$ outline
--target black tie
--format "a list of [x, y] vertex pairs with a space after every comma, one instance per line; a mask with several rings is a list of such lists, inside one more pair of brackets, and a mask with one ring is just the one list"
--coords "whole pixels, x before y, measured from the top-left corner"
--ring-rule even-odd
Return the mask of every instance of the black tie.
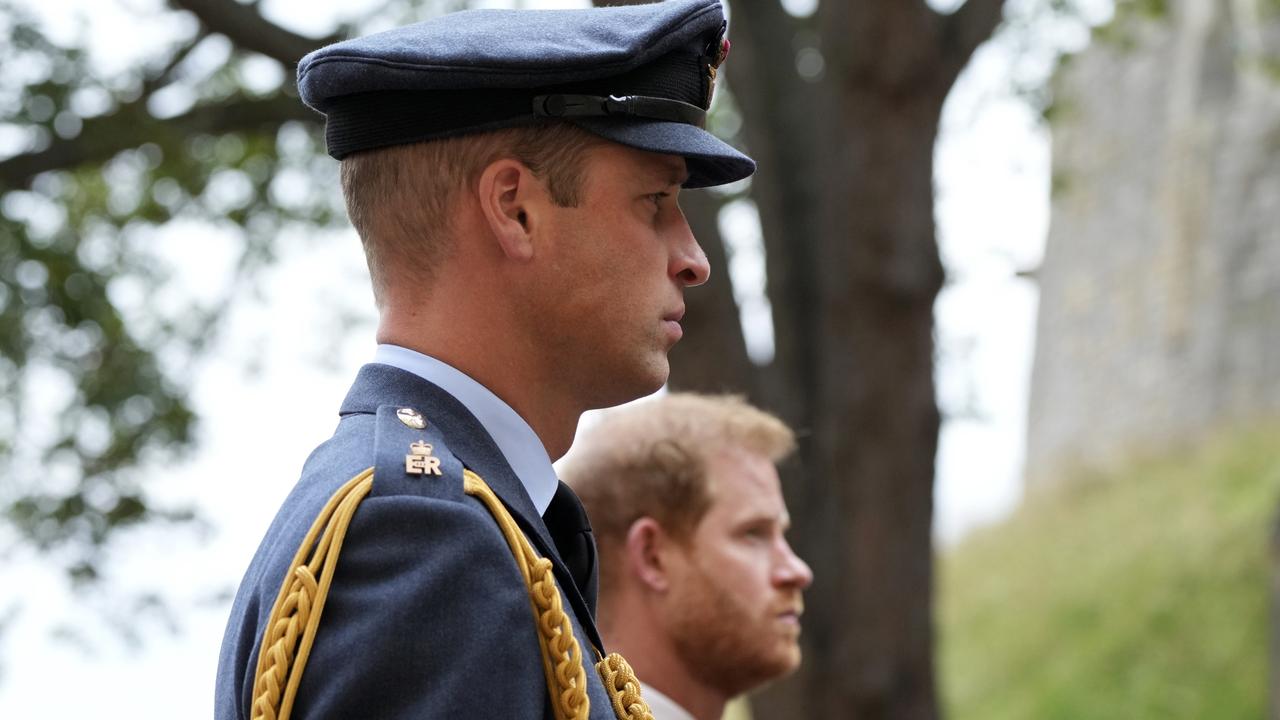
[[598, 588], [596, 549], [591, 527], [584, 508], [574, 492], [565, 483], [561, 482], [543, 517], [561, 559], [571, 575], [591, 614], [595, 617]]

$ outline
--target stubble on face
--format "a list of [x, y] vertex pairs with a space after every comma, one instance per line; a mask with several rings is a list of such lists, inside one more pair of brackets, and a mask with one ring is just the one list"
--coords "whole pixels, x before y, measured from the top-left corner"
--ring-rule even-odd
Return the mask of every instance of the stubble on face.
[[689, 572], [672, 586], [670, 630], [676, 651], [686, 668], [704, 685], [718, 689], [727, 697], [736, 696], [796, 670], [802, 654], [798, 644], [799, 627], [792, 635], [780, 630], [773, 612], [761, 617], [759, 604], [737, 596], [717, 580], [715, 573], [704, 567], [695, 556], [689, 564]]
[[743, 449], [727, 448], [709, 454], [706, 472], [711, 505], [685, 542], [677, 539], [670, 565], [670, 592], [666, 600], [668, 626], [682, 664], [704, 685], [720, 690], [729, 698], [794, 671], [801, 661], [799, 616], [802, 612], [802, 593], [811, 580], [807, 567], [791, 551], [783, 536], [789, 523], [776, 468], [768, 457]]
[[688, 231], [673, 196], [658, 223], [652, 215], [646, 217], [645, 192], [678, 191], [684, 170], [684, 160], [607, 144], [588, 150], [582, 199], [577, 207], [556, 209], [550, 229], [554, 257], [527, 318], [529, 326], [539, 328], [540, 341], [589, 407], [607, 407], [652, 393], [662, 386], [670, 372], [667, 354], [673, 342], [664, 337], [663, 316], [683, 307], [682, 287], [671, 275], [670, 232]]

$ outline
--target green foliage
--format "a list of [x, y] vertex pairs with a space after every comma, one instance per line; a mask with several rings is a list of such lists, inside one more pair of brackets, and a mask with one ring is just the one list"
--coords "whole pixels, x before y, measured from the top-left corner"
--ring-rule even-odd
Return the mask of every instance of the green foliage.
[[[108, 76], [81, 47], [58, 45], [20, 6], [0, 1], [0, 25], [10, 42], [0, 45], [0, 67], [24, 69], [0, 79], [0, 119], [7, 143], [0, 147], [0, 478], [0, 520], [17, 533], [0, 536], [58, 558], [75, 584], [96, 581], [102, 553], [119, 531], [150, 521], [182, 521], [194, 517], [188, 508], [155, 506], [141, 478], [139, 463], [159, 464], [190, 449], [196, 420], [186, 397], [191, 370], [215, 333], [224, 308], [272, 255], [272, 239], [288, 224], [325, 225], [339, 217], [334, 193], [303, 189], [323, 159], [314, 115], [293, 97], [288, 72], [280, 67], [273, 85], [262, 83], [265, 58], [245, 53], [190, 21], [173, 38], [157, 38], [151, 59]], [[238, 273], [220, 297], [196, 300], [179, 288], [173, 249], [159, 246], [157, 240], [176, 241], [162, 229], [184, 221], [206, 223], [241, 241]]]
[[1119, 10], [1123, 10], [1148, 19], [1162, 19], [1168, 16], [1169, 10], [1168, 0], [1123, 0], [1117, 4]]
[[1064, 91], [1064, 78], [1076, 56], [1072, 55], [1064, 55], [1060, 60], [1051, 78], [1045, 84], [1043, 91], [1048, 99], [1041, 107], [1041, 115], [1045, 123], [1052, 127], [1070, 120], [1078, 111], [1078, 103]]
[[1274, 427], [1225, 437], [1167, 459], [1139, 464], [1116, 476], [1093, 478], [1034, 497], [1008, 522], [978, 534], [942, 559], [940, 580], [941, 674], [950, 717], [959, 720], [1118, 718], [1262, 718], [1266, 707], [1268, 588], [1273, 580], [1267, 547], [1280, 497], [1280, 454]]
[[1016, 60], [1011, 68], [1010, 79], [1013, 93], [1042, 114], [1045, 122], [1050, 123], [1061, 113], [1063, 103], [1055, 80], [1061, 75], [1106, 18], [1097, 5], [1086, 0], [1035, 0], [1031, 2], [1007, 4], [1003, 24], [995, 40], [1005, 44]]
[[1052, 198], [1056, 199], [1062, 197], [1072, 189], [1072, 178], [1070, 174], [1064, 170], [1060, 169], [1056, 169], [1051, 173], [1050, 188], [1050, 193]]
[[1110, 22], [1098, 28], [1095, 33], [1095, 37], [1102, 42], [1124, 51], [1130, 51], [1136, 47], [1137, 39], [1135, 35], [1137, 25], [1141, 22], [1162, 22], [1167, 20], [1170, 10], [1168, 0], [1116, 0], [1114, 16]]
[[[1264, 42], [1262, 47], [1255, 60], [1261, 72], [1273, 83], [1280, 87], [1280, 49], [1275, 42], [1268, 43]], [[1263, 30], [1262, 36], [1275, 38], [1280, 29], [1280, 0], [1263, 0], [1259, 14], [1260, 24], [1267, 26]]]
[[1261, 71], [1270, 79], [1275, 83], [1280, 84], [1280, 57], [1264, 57], [1259, 60], [1258, 64]]

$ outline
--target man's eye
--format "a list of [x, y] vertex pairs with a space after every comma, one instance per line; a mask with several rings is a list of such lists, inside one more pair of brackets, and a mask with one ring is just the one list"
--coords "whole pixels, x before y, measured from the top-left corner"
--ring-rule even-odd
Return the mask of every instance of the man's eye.
[[664, 198], [665, 199], [671, 195], [666, 192], [659, 192], [648, 195], [648, 197], [655, 205], [660, 207]]

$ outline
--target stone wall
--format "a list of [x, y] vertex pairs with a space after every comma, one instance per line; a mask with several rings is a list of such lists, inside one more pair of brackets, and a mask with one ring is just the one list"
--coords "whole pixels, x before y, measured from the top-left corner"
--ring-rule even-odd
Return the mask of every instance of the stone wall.
[[1088, 469], [1104, 469], [1133, 454], [1160, 450], [1222, 424], [1280, 415], [1280, 72], [1280, 16], [1272, 0], [1168, 0], [1159, 16], [1124, 16], [1058, 74], [1053, 118], [1054, 188], [1050, 231], [1040, 277], [1041, 295], [1028, 427], [1027, 479], [1032, 487]]

